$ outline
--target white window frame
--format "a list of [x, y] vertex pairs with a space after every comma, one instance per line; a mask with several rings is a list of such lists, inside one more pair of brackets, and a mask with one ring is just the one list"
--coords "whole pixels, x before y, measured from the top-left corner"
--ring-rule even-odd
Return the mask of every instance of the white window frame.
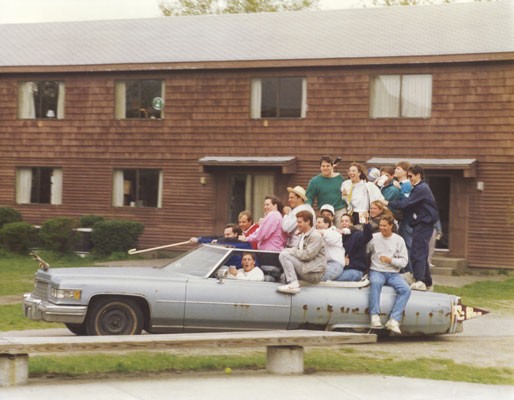
[[[131, 206], [135, 207], [154, 208], [162, 208], [163, 177], [163, 171], [155, 168], [117, 168], [113, 170], [113, 178], [112, 203], [113, 207], [124, 207]], [[130, 191], [131, 188], [129, 188], [127, 182], [124, 178], [124, 171], [129, 170], [135, 170], [140, 171], [146, 169], [154, 169], [159, 171], [157, 193], [157, 203], [156, 207], [148, 206], [143, 206], [136, 203], [135, 201], [133, 205], [129, 204], [125, 204], [125, 200], [126, 190]]]
[[[161, 97], [165, 105], [165, 81], [161, 79], [129, 79], [123, 80], [115, 81], [115, 119], [146, 119], [146, 117], [132, 117], [128, 118], [126, 115], [127, 111], [126, 106], [126, 100], [127, 82], [136, 81], [161, 81]], [[164, 119], [164, 107], [161, 108], [159, 118], [149, 117], [147, 118], [151, 119]]]
[[288, 78], [299, 78], [297, 77], [269, 77], [267, 78], [255, 78], [251, 80], [251, 85], [250, 114], [252, 119], [277, 119], [306, 118], [307, 106], [307, 82], [306, 78], [302, 78], [302, 86], [301, 111], [299, 117], [261, 117], [262, 97], [262, 79], [270, 79], [277, 78], [275, 79]]
[[64, 119], [65, 97], [65, 84], [61, 81], [26, 81], [24, 82], [20, 82], [18, 86], [18, 118], [23, 119], [36, 119], [36, 113], [35, 95], [40, 88], [40, 83], [45, 82], [54, 82], [58, 84], [57, 95], [57, 102], [55, 110], [47, 110], [45, 114], [37, 117], [39, 119]]
[[371, 118], [430, 118], [432, 109], [432, 89], [433, 83], [431, 74], [412, 74], [408, 75], [379, 75], [371, 77], [370, 98], [370, 109], [369, 114]]
[[[16, 170], [16, 204], [48, 204], [46, 203], [31, 203], [32, 179], [32, 172], [33, 168], [50, 168], [48, 167], [18, 167]], [[50, 194], [50, 204], [55, 205], [62, 205], [63, 183], [63, 172], [62, 168], [53, 168], [52, 170]]]

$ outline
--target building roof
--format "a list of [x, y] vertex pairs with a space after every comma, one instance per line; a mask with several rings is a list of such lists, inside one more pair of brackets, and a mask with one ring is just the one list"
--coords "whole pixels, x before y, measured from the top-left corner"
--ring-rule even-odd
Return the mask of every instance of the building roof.
[[493, 1], [421, 6], [408, 6], [336, 10], [228, 15], [212, 15], [143, 19], [0, 25], [0, 67], [117, 65], [130, 64], [189, 64], [181, 67], [194, 68], [193, 63], [273, 61], [298, 60], [348, 59], [506, 53], [514, 53], [514, 0]]

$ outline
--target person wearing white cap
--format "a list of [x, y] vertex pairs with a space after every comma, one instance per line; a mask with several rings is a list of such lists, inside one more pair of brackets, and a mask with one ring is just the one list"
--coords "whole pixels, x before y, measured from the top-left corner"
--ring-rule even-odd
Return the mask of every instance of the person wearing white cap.
[[334, 223], [335, 211], [334, 207], [330, 204], [323, 204], [319, 210], [320, 212], [320, 216], [329, 218], [332, 224], [332, 227], [335, 229]]
[[305, 203], [307, 199], [305, 189], [299, 185], [294, 187], [288, 187], [287, 189], [289, 193], [288, 199], [289, 207], [285, 206], [283, 210], [282, 229], [288, 237], [286, 247], [294, 247], [299, 241], [300, 234], [297, 230], [297, 220], [296, 216], [298, 212], [306, 210], [312, 214], [314, 221], [316, 217], [314, 210], [310, 205]]

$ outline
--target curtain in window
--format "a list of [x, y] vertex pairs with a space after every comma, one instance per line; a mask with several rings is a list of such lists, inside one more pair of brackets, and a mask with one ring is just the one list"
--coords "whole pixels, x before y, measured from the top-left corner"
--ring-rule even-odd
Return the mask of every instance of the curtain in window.
[[162, 208], [162, 199], [163, 181], [163, 174], [161, 170], [159, 173], [158, 193], [157, 204], [157, 208]]
[[122, 207], [124, 204], [124, 176], [122, 170], [113, 170], [113, 194], [112, 192], [113, 199], [113, 207]]
[[63, 172], [61, 168], [56, 168], [52, 170], [51, 185], [51, 204], [58, 205], [62, 204], [62, 199], [63, 177]]
[[371, 92], [371, 118], [399, 117], [400, 91], [400, 75], [385, 75], [383, 76], [377, 76], [373, 78]]
[[18, 102], [18, 117], [25, 119], [35, 119], [35, 106], [34, 93], [37, 89], [36, 83], [32, 82], [24, 82], [19, 85]]
[[118, 119], [122, 119], [126, 118], [126, 86], [125, 82], [115, 82], [115, 117]]
[[431, 114], [432, 90], [432, 75], [404, 75], [402, 78], [402, 117], [408, 117], [429, 118]]
[[16, 171], [16, 202], [19, 204], [29, 204], [31, 198], [32, 176], [32, 168], [18, 168]]
[[254, 175], [253, 184], [253, 201], [254, 209], [252, 210], [254, 214], [254, 220], [257, 221], [264, 215], [263, 206], [265, 196], [269, 195], [274, 193], [274, 177], [271, 175]]
[[302, 79], [302, 94], [301, 113], [301, 118], [306, 118], [307, 104], [307, 83], [306, 79]]
[[65, 94], [65, 86], [64, 82], [59, 82], [58, 84], [58, 88], [57, 109], [57, 119], [63, 119], [64, 117]]
[[261, 118], [261, 110], [262, 90], [261, 79], [254, 79], [251, 83], [251, 118], [256, 119]]

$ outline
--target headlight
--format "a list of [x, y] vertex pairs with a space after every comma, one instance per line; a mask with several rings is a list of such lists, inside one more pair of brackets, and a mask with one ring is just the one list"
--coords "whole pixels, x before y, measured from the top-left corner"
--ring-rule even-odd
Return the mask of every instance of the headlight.
[[51, 297], [55, 298], [56, 299], [65, 299], [80, 300], [81, 298], [81, 290], [73, 289], [61, 289], [54, 287], [51, 290]]

